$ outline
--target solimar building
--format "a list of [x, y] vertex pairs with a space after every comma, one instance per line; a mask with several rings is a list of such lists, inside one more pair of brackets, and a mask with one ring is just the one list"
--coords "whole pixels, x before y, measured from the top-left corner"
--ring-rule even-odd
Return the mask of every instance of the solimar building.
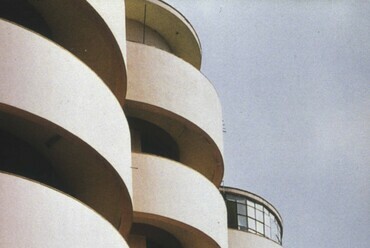
[[176, 9], [160, 0], [1, 0], [0, 5], [0, 242], [0, 247], [102, 247], [106, 248], [125, 247], [204, 248], [223, 247], [278, 248], [282, 243], [282, 219], [274, 207], [261, 197], [242, 190], [220, 186], [224, 173], [221, 106], [214, 87], [199, 70], [201, 65], [201, 47], [198, 37], [190, 24]]

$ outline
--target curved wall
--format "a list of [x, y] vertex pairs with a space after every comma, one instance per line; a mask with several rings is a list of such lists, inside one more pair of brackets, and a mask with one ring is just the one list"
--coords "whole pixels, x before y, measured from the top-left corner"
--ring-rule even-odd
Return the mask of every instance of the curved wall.
[[144, 25], [140, 22], [129, 19], [126, 21], [127, 29], [127, 39], [128, 41], [140, 43], [155, 47], [168, 52], [171, 52], [171, 49], [169, 45], [165, 39], [157, 32], [149, 27]]
[[[105, 215], [117, 228], [122, 227], [127, 234], [131, 221], [131, 203], [132, 185], [130, 135], [126, 119], [120, 105], [115, 97], [98, 76], [78, 59], [60, 47], [36, 34], [10, 23], [0, 20], [0, 41], [1, 45], [0, 50], [2, 57], [0, 64], [0, 108], [1, 116], [10, 118], [5, 118], [1, 125], [27, 141], [32, 143], [54, 160], [61, 170], [73, 177], [75, 173], [83, 177], [72, 180], [81, 186], [79, 192], [74, 193], [83, 195], [92, 200], [91, 204], [95, 206], [105, 205], [103, 212], [108, 211]], [[105, 182], [116, 190], [103, 192], [104, 187], [98, 192], [88, 188], [89, 183], [83, 186], [87, 180], [98, 189], [100, 184], [93, 184], [94, 179], [104, 185], [104, 180], [100, 181], [95, 178], [90, 178], [92, 168], [98, 168], [94, 176], [98, 176], [102, 172], [107, 175]], [[43, 144], [53, 137], [59, 137], [57, 145], [49, 149]], [[84, 171], [89, 179], [84, 179]], [[62, 162], [68, 160], [68, 165]], [[109, 200], [104, 203], [103, 199]]]
[[181, 58], [200, 70], [201, 62], [201, 44], [195, 31], [188, 21], [174, 8], [162, 1], [156, 0], [126, 0], [126, 16], [127, 18], [141, 23], [158, 33], [166, 42], [169, 46], [173, 54]]
[[105, 22], [114, 36], [119, 46], [125, 62], [127, 55], [126, 52], [126, 29], [125, 6], [125, 0], [111, 0], [107, 1], [97, 0], [86, 0], [94, 9], [100, 16]]
[[[44, 24], [50, 31], [47, 37], [66, 49], [90, 67], [106, 84], [112, 91], [120, 102], [123, 103], [126, 91], [126, 71], [124, 59], [126, 55], [125, 30], [125, 14], [124, 1], [118, 0], [107, 1], [91, 0], [86, 1], [80, 0], [55, 0], [51, 1], [29, 0], [19, 0], [15, 3], [5, 3], [20, 7], [20, 2], [25, 2], [22, 9], [17, 10], [13, 15], [12, 21], [23, 24], [24, 23], [18, 21], [27, 16], [30, 9], [43, 20]], [[28, 26], [37, 32], [39, 29]]]
[[196, 69], [187, 63], [168, 53], [152, 47], [136, 43], [128, 42], [128, 54], [129, 82], [127, 96], [126, 114], [145, 119], [161, 127], [171, 134], [178, 143], [180, 148], [180, 161], [203, 174], [217, 185], [222, 181], [223, 169], [222, 152], [223, 148], [222, 135], [222, 111], [217, 94], [211, 83]]
[[281, 248], [281, 246], [271, 240], [258, 236], [258, 235], [236, 230], [229, 229], [228, 232], [228, 236], [229, 248], [246, 248], [244, 247], [253, 248]]
[[128, 247], [125, 241], [114, 228], [114, 227], [91, 209], [72, 198], [38, 183], [7, 174], [0, 173], [0, 227], [0, 247], [27, 247], [31, 248], [48, 247], [65, 247], [78, 248], [89, 247], [104, 248], [108, 247], [113, 248], [121, 248]]
[[168, 53], [155, 48], [128, 41], [129, 71], [129, 82], [127, 96], [128, 100], [140, 101], [149, 104], [154, 105], [167, 110], [181, 116], [194, 123], [206, 132], [217, 144], [221, 151], [223, 147], [222, 138], [222, 111], [218, 96], [213, 86], [203, 74], [187, 63]]
[[151, 155], [133, 153], [134, 209], [134, 222], [149, 224], [163, 229], [175, 236], [181, 242], [184, 247], [227, 247], [227, 230], [226, 209], [222, 197], [217, 188], [205, 178], [197, 172], [171, 160]]

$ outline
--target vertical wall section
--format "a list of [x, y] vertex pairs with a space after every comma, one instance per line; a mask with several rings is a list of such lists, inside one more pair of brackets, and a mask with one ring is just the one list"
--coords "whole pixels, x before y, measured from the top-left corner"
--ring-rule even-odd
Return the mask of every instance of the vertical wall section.
[[77, 0], [16, 0], [0, 2], [0, 150], [0, 192], [1, 196], [0, 209], [0, 247], [127, 247], [126, 239], [131, 228], [133, 215], [132, 204], [132, 179], [130, 134], [128, 124], [122, 108], [125, 99], [127, 79], [126, 73], [125, 2], [121, 0], [102, 1], [94, 0], [83, 1]]
[[[162, 1], [152, 0], [148, 1], [136, 0], [127, 0], [126, 4], [128, 77], [127, 97], [124, 108], [126, 113], [130, 118], [129, 124], [132, 135], [133, 163], [133, 182], [134, 228], [130, 237], [130, 244], [136, 248], [157, 247], [197, 247], [201, 248], [220, 247], [227, 247], [227, 220], [225, 204], [218, 189], [223, 176], [223, 165], [222, 116], [220, 102], [214, 87], [199, 70], [201, 63], [201, 49], [199, 40], [193, 28], [182, 15], [173, 8]], [[167, 238], [155, 239], [161, 235]]]

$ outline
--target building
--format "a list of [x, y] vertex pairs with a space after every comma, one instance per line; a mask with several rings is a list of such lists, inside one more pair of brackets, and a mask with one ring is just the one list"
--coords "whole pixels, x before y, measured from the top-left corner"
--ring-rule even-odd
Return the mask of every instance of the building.
[[[200, 72], [201, 58], [201, 46], [195, 31], [185, 18], [172, 7], [159, 0], [108, 0], [7, 0], [0, 3], [0, 138], [0, 226], [0, 247], [242, 247], [239, 242], [229, 243], [236, 237], [252, 242], [249, 247], [276, 247], [275, 243], [255, 234], [252, 238], [243, 238], [248, 232], [235, 233], [227, 229], [227, 212], [224, 199], [218, 188], [222, 180], [224, 168], [223, 162], [222, 123], [221, 108], [216, 91], [206, 77]], [[280, 217], [271, 205], [242, 191], [223, 188], [228, 206], [240, 206], [229, 202], [232, 193], [254, 200], [281, 221]], [[232, 223], [231, 227], [242, 230], [245, 225]]]

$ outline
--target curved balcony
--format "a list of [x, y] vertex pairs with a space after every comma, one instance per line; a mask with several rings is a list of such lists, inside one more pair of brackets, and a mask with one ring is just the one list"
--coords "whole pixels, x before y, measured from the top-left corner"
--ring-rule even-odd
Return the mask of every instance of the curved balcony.
[[[229, 246], [237, 248], [240, 247], [245, 247], [246, 244], [251, 247], [264, 247], [268, 248], [272, 247], [281, 247], [283, 231], [282, 219], [278, 211], [271, 204], [261, 197], [246, 191], [228, 187], [222, 187], [220, 190], [225, 198], [228, 214], [229, 240]], [[239, 231], [231, 230], [235, 229]]]
[[221, 195], [212, 183], [195, 171], [174, 161], [152, 155], [133, 153], [133, 158], [134, 218], [134, 222], [154, 226], [172, 234], [181, 243], [182, 247], [227, 247], [226, 209]]
[[16, 137], [11, 140], [19, 140], [30, 145], [50, 162], [53, 168], [66, 185], [66, 193], [71, 194], [97, 211], [113, 224], [116, 228], [120, 228], [123, 234], [127, 234], [131, 223], [132, 213], [131, 197], [132, 185], [130, 135], [126, 119], [120, 105], [115, 97], [98, 76], [80, 61], [62, 48], [36, 34], [5, 21], [0, 21], [0, 41], [1, 45], [0, 50], [1, 57], [0, 66], [0, 130]]
[[168, 53], [152, 47], [136, 43], [128, 42], [128, 67], [130, 72], [127, 96], [126, 113], [130, 116], [146, 120], [160, 127], [170, 134], [177, 143], [180, 150], [180, 162], [198, 171], [218, 186], [221, 182], [223, 171], [223, 165], [222, 152], [223, 148], [222, 137], [222, 123], [221, 108], [217, 94], [211, 83], [197, 70], [187, 63]]
[[95, 0], [86, 0], [94, 9], [100, 16], [105, 22], [114, 36], [119, 46], [125, 62], [127, 57], [126, 48], [126, 27], [125, 23], [126, 19], [125, 12], [125, 1], [121, 0], [111, 0], [107, 1]]
[[107, 1], [91, 0], [86, 1], [80, 0], [56, 0], [50, 1], [28, 0], [12, 0], [1, 4], [0, 18], [6, 19], [23, 26], [52, 40], [72, 53], [92, 69], [106, 84], [112, 91], [120, 102], [124, 103], [126, 88], [126, 71], [125, 58], [126, 54], [125, 13], [124, 1], [118, 0]]
[[159, 0], [126, 0], [126, 16], [128, 20], [127, 25], [128, 32], [127, 35], [127, 40], [132, 41], [139, 42], [150, 45], [157, 46], [158, 42], [153, 43], [151, 37], [154, 31], [158, 33], [157, 37], [161, 36], [173, 54], [181, 58], [191, 64], [198, 69], [200, 69], [201, 63], [201, 46], [197, 34], [191, 25], [184, 16], [171, 6]]
[[104, 247], [117, 248], [129, 247], [126, 242], [112, 225], [91, 209], [72, 198], [57, 191], [51, 189], [44, 185], [8, 174], [0, 173], [0, 226], [2, 227], [0, 231], [0, 243], [2, 247], [28, 247], [32, 248], [43, 247], [70, 247], [74, 248], [87, 247], [106, 248]]

